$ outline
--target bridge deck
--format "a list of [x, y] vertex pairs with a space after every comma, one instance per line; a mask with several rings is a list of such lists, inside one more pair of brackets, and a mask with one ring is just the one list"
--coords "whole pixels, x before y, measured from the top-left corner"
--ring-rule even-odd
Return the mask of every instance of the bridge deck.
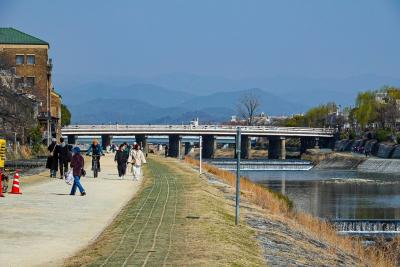
[[[237, 126], [213, 125], [202, 125], [198, 126], [190, 125], [121, 125], [118, 124], [114, 125], [73, 125], [62, 128], [62, 135], [133, 135], [137, 134], [154, 135], [169, 135], [173, 134], [182, 135], [211, 135], [234, 136], [236, 133]], [[334, 129], [330, 128], [313, 128], [291, 127], [280, 127], [258, 126], [242, 126], [241, 129], [243, 135], [258, 136], [281, 136], [312, 137], [333, 137], [334, 133]]]

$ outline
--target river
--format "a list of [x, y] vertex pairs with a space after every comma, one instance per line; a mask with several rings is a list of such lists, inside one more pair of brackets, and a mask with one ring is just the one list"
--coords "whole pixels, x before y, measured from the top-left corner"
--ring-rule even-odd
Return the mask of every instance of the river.
[[309, 171], [245, 171], [241, 174], [248, 177], [253, 181], [267, 186], [288, 196], [294, 203], [296, 209], [305, 211], [321, 218], [338, 219], [400, 219], [400, 176], [392, 176], [385, 174], [360, 173], [356, 171], [336, 170], [321, 170], [313, 169]]

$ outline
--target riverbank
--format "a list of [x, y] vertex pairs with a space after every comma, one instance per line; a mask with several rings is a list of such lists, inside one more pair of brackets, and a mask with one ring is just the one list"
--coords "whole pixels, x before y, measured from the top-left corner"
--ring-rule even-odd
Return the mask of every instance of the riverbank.
[[[246, 222], [254, 228], [258, 233], [257, 238], [264, 250], [264, 255], [267, 261], [272, 265], [330, 266], [395, 266], [398, 260], [395, 252], [399, 245], [398, 241], [386, 245], [387, 250], [381, 248], [373, 247], [365, 248], [361, 242], [346, 237], [338, 236], [332, 227], [323, 221], [304, 213], [296, 212], [286, 208], [281, 204], [286, 201], [283, 199], [279, 200], [279, 196], [272, 194], [260, 185], [255, 184], [246, 179], [242, 179], [242, 198], [245, 202], [244, 206], [248, 206], [248, 202], [260, 208], [251, 209], [260, 211], [255, 218], [250, 216], [246, 215]], [[212, 166], [204, 166], [204, 169], [215, 176], [220, 180], [228, 184], [233, 188], [236, 179], [232, 173], [218, 169]], [[197, 162], [191, 159], [187, 160], [195, 166]]]
[[302, 159], [311, 161], [315, 165], [314, 169], [327, 170], [353, 170], [364, 173], [380, 173], [391, 174], [395, 175], [400, 174], [400, 159], [389, 159], [374, 157], [366, 157], [362, 155], [355, 153], [337, 152], [321, 151], [317, 149], [307, 150], [307, 153], [303, 154]]

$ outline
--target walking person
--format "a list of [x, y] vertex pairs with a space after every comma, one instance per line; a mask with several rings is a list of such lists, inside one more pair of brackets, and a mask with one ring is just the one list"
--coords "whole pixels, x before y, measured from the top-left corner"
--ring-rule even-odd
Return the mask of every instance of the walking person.
[[59, 144], [57, 149], [56, 149], [58, 153], [59, 161], [60, 179], [63, 179], [64, 175], [64, 174], [68, 172], [68, 166], [71, 161], [72, 158], [71, 145], [65, 144], [67, 143], [63, 140], [65, 139], [61, 137], [60, 140], [60, 144]]
[[[123, 144], [125, 145], [124, 152], [127, 158], [127, 168], [129, 163], [130, 165], [132, 162], [131, 151], [133, 150], [134, 144], [130, 145], [126, 142]], [[129, 170], [132, 172], [132, 169]]]
[[165, 145], [165, 154], [164, 152], [166, 158], [167, 156], [168, 158], [169, 149], [168, 145]]
[[134, 180], [138, 180], [140, 177], [141, 179], [141, 166], [146, 163], [147, 163], [144, 155], [140, 148], [140, 145], [138, 144], [137, 143], [134, 147], [134, 149], [132, 149], [130, 155], [132, 159], [133, 179]]
[[50, 169], [50, 178], [56, 178], [56, 176], [58, 168], [58, 163], [59, 159], [58, 157], [57, 146], [58, 146], [55, 138], [52, 138], [52, 142], [48, 147], [48, 151], [49, 153], [46, 164], [46, 168]]
[[82, 172], [84, 168], [84, 159], [82, 155], [81, 156], [81, 151], [79, 147], [75, 147], [73, 150], [74, 153], [71, 160], [71, 164], [70, 165], [73, 170], [74, 182], [71, 189], [70, 195], [75, 195], [76, 191], [77, 187], [78, 188], [82, 196], [86, 196], [86, 193], [80, 182], [80, 178], [82, 174]]
[[124, 153], [125, 145], [123, 144], [121, 144], [115, 155], [115, 159], [114, 159], [117, 163], [118, 170], [118, 174], [121, 180], [122, 179], [123, 179], [126, 173], [128, 156], [127, 156], [125, 152]]

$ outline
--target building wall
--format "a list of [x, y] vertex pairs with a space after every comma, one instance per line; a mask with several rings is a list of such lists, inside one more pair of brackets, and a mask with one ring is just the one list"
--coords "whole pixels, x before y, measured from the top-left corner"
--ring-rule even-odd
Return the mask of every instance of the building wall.
[[[24, 87], [22, 90], [27, 93], [36, 96], [37, 100], [39, 103], [39, 109], [38, 111], [46, 116], [48, 109], [52, 119], [51, 124], [55, 126], [55, 132], [53, 132], [53, 137], [55, 134], [59, 138], [61, 131], [61, 99], [59, 95], [52, 90], [51, 73], [51, 64], [49, 64], [48, 51], [48, 45], [18, 45], [0, 44], [0, 55], [6, 59], [5, 61], [8, 66], [16, 68], [16, 75], [26, 80], [27, 77], [34, 77], [35, 83], [32, 88]], [[35, 55], [35, 64], [31, 65], [27, 64], [27, 55]], [[24, 55], [24, 64], [18, 65], [16, 63], [16, 55]], [[39, 115], [39, 119], [42, 125], [47, 125], [47, 119], [41, 115]], [[47, 99], [50, 99], [49, 103], [47, 103]], [[42, 127], [45, 129], [48, 127]]]
[[[47, 97], [50, 90], [50, 81], [48, 61], [48, 46], [44, 45], [0, 45], [0, 53], [7, 57], [7, 63], [11, 64], [14, 67], [16, 67], [16, 75], [22, 78], [31, 77], [35, 77], [35, 86], [32, 88], [24, 88], [24, 91], [31, 94], [36, 96], [38, 100], [40, 105], [39, 112], [46, 112], [47, 102]], [[16, 55], [24, 55], [25, 60], [24, 64], [20, 65], [16, 65]], [[35, 55], [35, 65], [27, 65], [27, 55]]]
[[51, 111], [50, 109], [51, 116], [53, 119], [53, 123], [55, 127], [56, 138], [59, 139], [61, 136], [61, 99], [59, 95], [53, 91], [51, 93]]

